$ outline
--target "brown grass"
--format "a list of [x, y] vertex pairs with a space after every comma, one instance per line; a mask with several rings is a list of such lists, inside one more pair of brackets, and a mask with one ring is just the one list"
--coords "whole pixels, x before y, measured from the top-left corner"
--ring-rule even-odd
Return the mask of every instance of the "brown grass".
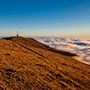
[[57, 50], [48, 46], [48, 45], [43, 44], [32, 38], [28, 38], [18, 37], [7, 37], [9, 38], [4, 38], [4, 39], [13, 41], [19, 43], [17, 42], [22, 43], [28, 46], [32, 46], [46, 50], [50, 51], [61, 54], [67, 56], [72, 56], [70, 57], [74, 56], [78, 56], [77, 55], [72, 53], [63, 51]]
[[30, 45], [30, 41], [28, 42], [26, 38], [18, 38], [16, 37], [8, 40], [0, 39], [0, 90], [17, 90], [50, 90], [48, 89], [57, 90], [90, 90], [90, 66], [80, 62], [68, 56], [60, 54], [60, 53], [53, 52], [49, 50], [41, 48], [40, 47], [45, 47], [43, 45], [41, 46], [41, 43], [35, 44], [38, 42], [35, 40], [33, 38]]

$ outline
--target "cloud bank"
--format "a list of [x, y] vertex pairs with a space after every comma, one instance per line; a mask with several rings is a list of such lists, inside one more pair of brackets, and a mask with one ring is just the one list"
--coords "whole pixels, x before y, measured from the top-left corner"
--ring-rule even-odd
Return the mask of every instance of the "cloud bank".
[[80, 56], [75, 58], [80, 61], [90, 65], [90, 37], [34, 37], [35, 39], [41, 42], [54, 48], [60, 50], [71, 52], [76, 54]]

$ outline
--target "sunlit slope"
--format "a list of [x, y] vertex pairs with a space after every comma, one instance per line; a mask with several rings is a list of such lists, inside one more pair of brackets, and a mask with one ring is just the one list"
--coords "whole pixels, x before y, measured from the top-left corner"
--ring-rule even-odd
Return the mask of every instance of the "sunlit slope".
[[72, 53], [58, 50], [55, 49], [50, 47], [49, 46], [39, 42], [36, 40], [32, 38], [28, 38], [18, 37], [8, 37], [10, 38], [5, 38], [6, 40], [10, 40], [18, 43], [18, 42], [26, 45], [27, 46], [32, 46], [46, 50], [50, 51], [64, 55], [69, 56], [73, 57], [71, 56], [77, 56], [77, 55]]
[[[20, 89], [21, 90], [41, 90], [51, 89], [60, 90], [66, 90], [64, 89], [71, 90], [90, 90], [90, 66], [82, 63], [78, 61], [71, 58], [72, 57], [62, 55], [55, 52], [47, 51], [49, 50], [39, 48], [34, 46], [35, 45], [26, 44], [25, 39], [22, 44], [21, 38], [23, 40], [21, 37], [20, 42], [15, 42], [15, 41], [0, 39], [0, 90], [2, 90], [6, 88], [8, 90]], [[17, 38], [12, 38], [15, 39]], [[19, 41], [19, 37], [18, 40]]]

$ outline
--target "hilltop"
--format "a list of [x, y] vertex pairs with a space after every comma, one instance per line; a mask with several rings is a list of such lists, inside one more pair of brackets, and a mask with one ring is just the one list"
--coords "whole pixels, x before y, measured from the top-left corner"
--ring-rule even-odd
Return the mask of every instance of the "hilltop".
[[19, 43], [20, 45], [20, 43], [25, 45], [28, 46], [32, 46], [46, 50], [50, 51], [64, 55], [74, 57], [72, 56], [77, 56], [77, 55], [72, 53], [63, 51], [57, 50], [51, 47], [49, 47], [49, 46], [39, 42], [36, 40], [32, 38], [28, 38], [20, 37], [8, 37], [3, 39], [14, 41], [13, 42]]
[[60, 51], [52, 48], [39, 42], [32, 38], [16, 37], [7, 37], [9, 38], [0, 39], [0, 90], [5, 90], [3, 89], [10, 90], [32, 90], [47, 90], [51, 89], [58, 90], [90, 90], [90, 66], [83, 63], [72, 58], [72, 56], [76, 56], [77, 55], [67, 52]]

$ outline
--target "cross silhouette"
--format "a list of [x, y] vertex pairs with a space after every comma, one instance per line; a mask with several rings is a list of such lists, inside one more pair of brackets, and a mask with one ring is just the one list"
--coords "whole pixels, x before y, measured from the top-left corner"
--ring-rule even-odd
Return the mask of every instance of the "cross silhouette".
[[17, 32], [17, 37], [19, 37], [18, 30]]

